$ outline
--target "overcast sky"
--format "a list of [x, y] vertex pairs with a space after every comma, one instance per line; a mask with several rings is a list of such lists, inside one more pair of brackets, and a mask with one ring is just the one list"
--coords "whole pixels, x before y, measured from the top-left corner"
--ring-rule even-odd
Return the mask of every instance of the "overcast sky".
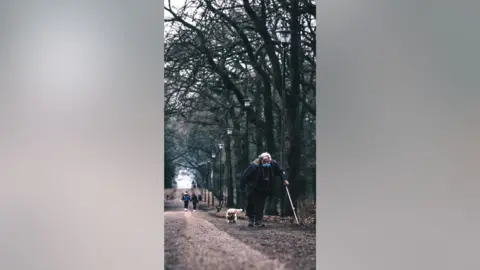
[[[176, 179], [177, 187], [178, 188], [182, 189], [189, 188], [191, 187], [191, 183], [193, 179], [193, 175], [191, 174], [186, 170], [180, 170], [179, 174], [178, 174]], [[181, 174], [184, 173], [186, 174]]]

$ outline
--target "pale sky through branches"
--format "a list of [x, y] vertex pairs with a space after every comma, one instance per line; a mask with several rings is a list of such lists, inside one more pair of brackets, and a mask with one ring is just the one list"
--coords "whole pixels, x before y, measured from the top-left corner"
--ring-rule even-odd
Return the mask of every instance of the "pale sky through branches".
[[188, 170], [180, 170], [175, 180], [177, 184], [177, 188], [184, 189], [191, 188], [192, 185], [191, 184], [194, 177]]
[[[172, 11], [176, 13], [181, 7], [185, 6], [186, 3], [188, 3], [188, 0], [170, 0], [170, 6], [171, 4]], [[170, 33], [171, 26], [171, 22], [164, 24], [165, 28], [164, 29], [164, 37], [169, 31]], [[167, 10], [164, 10], [164, 17], [165, 19], [169, 19], [173, 17], [172, 16]], [[168, 8], [169, 8], [169, 4], [168, 0], [166, 1], [164, 1], [164, 6]], [[182, 18], [184, 19], [188, 22], [192, 24], [194, 24], [196, 23], [191, 21], [187, 18]], [[185, 10], [189, 10], [188, 8]]]
[[[178, 10], [180, 7], [184, 5], [185, 1], [183, 0], [170, 0], [170, 4], [172, 9], [174, 12]], [[171, 23], [165, 23], [164, 26], [165, 26], [164, 31], [164, 35], [169, 32]], [[164, 10], [164, 18], [167, 19], [172, 18], [172, 16], [168, 11]], [[167, 0], [168, 1], [164, 1], [164, 4], [168, 9], [169, 5], [169, 1]]]

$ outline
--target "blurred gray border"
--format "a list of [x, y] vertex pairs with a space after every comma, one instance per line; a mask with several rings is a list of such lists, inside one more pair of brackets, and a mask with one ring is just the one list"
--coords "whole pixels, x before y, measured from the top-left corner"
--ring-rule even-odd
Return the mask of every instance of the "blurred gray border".
[[163, 53], [163, 2], [147, 1], [7, 1], [0, 2], [0, 269], [21, 270], [51, 269], [65, 270], [128, 269], [157, 270], [164, 268], [163, 165], [164, 106]]
[[[162, 23], [159, 23], [162, 36], [162, 40], [160, 50], [159, 49], [160, 55], [160, 60], [162, 67], [160, 73], [161, 82], [164, 82], [164, 68], [163, 70], [164, 62], [164, 13], [163, 2], [165, 1], [160, 1], [162, 5], [159, 17]], [[164, 173], [164, 133], [165, 129], [163, 127], [161, 130], [161, 147], [160, 151], [161, 155], [161, 159], [160, 170], [162, 176], [162, 180], [160, 182], [160, 189], [162, 196], [164, 196], [164, 183], [165, 179], [163, 178], [165, 174]], [[160, 126], [164, 127], [164, 108], [165, 104], [164, 95], [164, 83], [161, 83], [161, 86], [159, 88], [162, 93], [160, 101], [161, 105], [160, 125]], [[161, 204], [161, 221], [162, 225], [160, 231], [162, 232], [161, 236], [162, 246], [165, 242], [164, 236], [165, 238], [164, 231], [164, 198], [162, 197], [160, 204]], [[164, 247], [160, 252], [159, 257], [160, 255], [162, 259], [162, 263], [164, 266]]]
[[480, 269], [479, 197], [480, 187], [480, 121], [480, 90], [479, 18], [478, 13], [480, 3], [472, 1], [414, 1], [328, 0], [317, 2], [317, 204], [317, 268], [323, 270], [439, 270]]

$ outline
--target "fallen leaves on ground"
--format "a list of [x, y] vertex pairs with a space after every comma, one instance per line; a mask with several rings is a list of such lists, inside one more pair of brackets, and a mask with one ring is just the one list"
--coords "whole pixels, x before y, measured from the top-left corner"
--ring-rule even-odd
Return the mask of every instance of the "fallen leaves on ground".
[[206, 219], [213, 223], [216, 227], [224, 231], [252, 247], [264, 253], [273, 259], [278, 259], [287, 264], [285, 269], [315, 269], [316, 247], [315, 228], [303, 226], [299, 226], [295, 224], [281, 224], [275, 220], [266, 222], [267, 226], [263, 228], [252, 228], [247, 226], [247, 222], [242, 218], [235, 224], [227, 224], [225, 221], [225, 210], [218, 213], [213, 209], [205, 213]]
[[[316, 222], [316, 216], [315, 205], [310, 210], [301, 216], [297, 216], [299, 222], [302, 226], [315, 228]], [[277, 216], [265, 216], [264, 219], [265, 222], [273, 223], [286, 224], [297, 224], [294, 216], [285, 217]], [[203, 203], [201, 203], [198, 209], [206, 210], [220, 218], [225, 218], [226, 213], [227, 209], [223, 209], [219, 212]], [[237, 219], [247, 219], [245, 212], [241, 212], [237, 214]]]

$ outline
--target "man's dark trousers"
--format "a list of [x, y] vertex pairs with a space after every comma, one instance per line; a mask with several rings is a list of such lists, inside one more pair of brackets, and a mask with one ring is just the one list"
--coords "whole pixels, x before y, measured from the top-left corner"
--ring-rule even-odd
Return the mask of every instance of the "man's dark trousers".
[[250, 218], [255, 218], [255, 221], [262, 221], [265, 207], [266, 199], [268, 196], [268, 192], [264, 191], [255, 190], [253, 191], [248, 193], [247, 196], [247, 200], [246, 215]]

